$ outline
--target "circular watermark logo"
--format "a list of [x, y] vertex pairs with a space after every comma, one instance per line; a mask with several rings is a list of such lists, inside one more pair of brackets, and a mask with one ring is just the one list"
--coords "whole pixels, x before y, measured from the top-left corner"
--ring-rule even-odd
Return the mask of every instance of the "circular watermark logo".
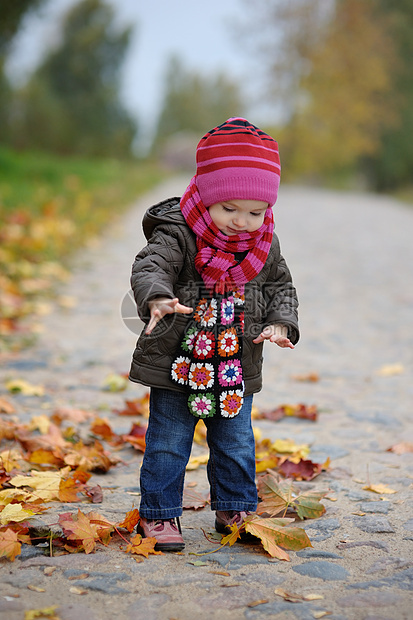
[[137, 309], [136, 303], [134, 298], [133, 291], [130, 289], [125, 295], [122, 300], [120, 309], [121, 315], [122, 320], [124, 324], [130, 331], [136, 335], [140, 334], [142, 330], [143, 324], [138, 314]]

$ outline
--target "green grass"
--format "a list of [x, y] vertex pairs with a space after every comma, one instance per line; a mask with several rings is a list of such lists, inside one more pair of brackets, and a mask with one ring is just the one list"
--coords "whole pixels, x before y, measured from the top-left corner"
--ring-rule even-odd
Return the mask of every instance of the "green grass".
[[86, 237], [96, 232], [114, 216], [127, 207], [133, 199], [147, 190], [161, 179], [161, 172], [153, 165], [136, 161], [100, 160], [92, 160], [77, 158], [64, 158], [42, 153], [18, 153], [0, 147], [0, 224], [4, 224], [11, 218], [18, 219], [19, 213], [23, 221], [46, 218], [61, 217], [70, 220], [77, 229], [77, 240], [72, 239], [69, 246], [81, 244]]

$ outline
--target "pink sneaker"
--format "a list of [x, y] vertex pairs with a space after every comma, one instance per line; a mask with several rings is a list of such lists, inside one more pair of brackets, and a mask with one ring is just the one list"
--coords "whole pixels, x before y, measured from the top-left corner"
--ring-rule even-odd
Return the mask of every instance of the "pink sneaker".
[[156, 519], [158, 520], [148, 520], [141, 516], [137, 528], [137, 533], [144, 537], [153, 537], [157, 539], [155, 550], [160, 551], [181, 551], [185, 546], [182, 536], [179, 518], [166, 520]]
[[[229, 527], [235, 523], [239, 529], [248, 515], [249, 516], [252, 513], [248, 511], [216, 511], [215, 529], [220, 533], [225, 534], [231, 534], [231, 527]], [[241, 539], [243, 542], [256, 540], [256, 537], [249, 533], [245, 531], [241, 533]]]

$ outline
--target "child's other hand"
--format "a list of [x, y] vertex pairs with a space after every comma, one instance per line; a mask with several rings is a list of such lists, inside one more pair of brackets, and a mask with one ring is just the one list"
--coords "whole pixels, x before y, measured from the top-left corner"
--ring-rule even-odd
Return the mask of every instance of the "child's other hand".
[[254, 343], [257, 344], [266, 340], [270, 342], [275, 343], [282, 348], [289, 348], [294, 349], [294, 346], [291, 342], [287, 337], [288, 329], [285, 325], [274, 324], [266, 327], [261, 333], [258, 337], [253, 340]]
[[180, 304], [178, 298], [170, 299], [172, 298], [157, 298], [149, 302], [150, 315], [151, 317], [145, 333], [148, 335], [152, 332], [157, 323], [167, 314], [180, 313], [189, 314], [194, 310], [191, 308]]

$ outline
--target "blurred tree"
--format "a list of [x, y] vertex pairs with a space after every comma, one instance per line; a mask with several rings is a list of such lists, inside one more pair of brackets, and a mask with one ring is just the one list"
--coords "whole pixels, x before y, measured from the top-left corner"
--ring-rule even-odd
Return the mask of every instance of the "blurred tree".
[[210, 76], [204, 76], [186, 69], [179, 57], [173, 56], [168, 63], [166, 74], [163, 105], [159, 116], [153, 144], [153, 151], [157, 153], [172, 135], [181, 133], [193, 134], [199, 138], [208, 130], [230, 117], [243, 114], [244, 107], [239, 86], [222, 73]]
[[300, 86], [306, 95], [303, 105], [297, 107], [290, 127], [291, 141], [294, 145], [293, 167], [307, 173], [327, 173], [354, 168], [363, 156], [375, 154], [380, 148], [383, 127], [392, 128], [397, 120], [397, 97], [393, 91], [393, 73], [395, 62], [395, 54], [393, 42], [387, 31], [387, 24], [376, 8], [375, 0], [337, 0], [335, 10], [322, 39], [309, 53], [310, 70], [301, 77]]
[[260, 0], [251, 5], [252, 10], [259, 6], [260, 11], [256, 13], [261, 51], [268, 53], [262, 59], [277, 97], [284, 99], [286, 125], [282, 137], [284, 160], [291, 172], [325, 176], [333, 172], [354, 170], [361, 159], [380, 151], [383, 128], [392, 128], [397, 124], [399, 102], [393, 87], [393, 75], [397, 57], [394, 42], [384, 15], [379, 9], [376, 0], [301, 0], [291, 3], [286, 0]]
[[0, 57], [6, 54], [10, 45], [20, 26], [23, 18], [27, 13], [39, 7], [45, 0], [2, 0], [1, 5], [0, 34]]
[[397, 126], [389, 129], [384, 124], [381, 136], [381, 148], [379, 152], [367, 160], [366, 165], [372, 183], [377, 190], [389, 190], [400, 186], [412, 184], [413, 156], [413, 40], [413, 3], [409, 0], [378, 0], [377, 4], [387, 24], [397, 52], [397, 61], [393, 69], [394, 94], [397, 98], [399, 113], [399, 122]]
[[62, 27], [62, 40], [57, 49], [50, 52], [21, 93], [20, 110], [20, 146], [38, 147], [62, 153], [77, 153], [85, 155], [114, 156], [124, 156], [129, 154], [136, 130], [135, 123], [119, 101], [119, 70], [129, 43], [131, 28], [116, 32], [113, 26], [114, 9], [101, 0], [83, 0], [67, 13]]
[[2, 0], [1, 4], [0, 33], [0, 137], [0, 141], [8, 141], [10, 137], [10, 115], [13, 97], [12, 89], [8, 79], [4, 72], [4, 64], [12, 42], [20, 27], [23, 19], [29, 12], [38, 8], [45, 0]]

